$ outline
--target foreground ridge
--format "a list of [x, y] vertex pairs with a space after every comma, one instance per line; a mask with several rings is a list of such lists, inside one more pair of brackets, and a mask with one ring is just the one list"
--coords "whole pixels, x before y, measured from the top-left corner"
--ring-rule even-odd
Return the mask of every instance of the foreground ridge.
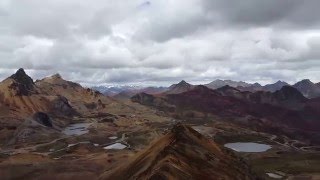
[[120, 180], [125, 179], [253, 179], [250, 169], [247, 164], [232, 153], [226, 150], [188, 126], [178, 123], [173, 128], [170, 132], [155, 142], [142, 152], [137, 155], [128, 163], [124, 166], [118, 168], [111, 172], [105, 172], [99, 179], [116, 179]]

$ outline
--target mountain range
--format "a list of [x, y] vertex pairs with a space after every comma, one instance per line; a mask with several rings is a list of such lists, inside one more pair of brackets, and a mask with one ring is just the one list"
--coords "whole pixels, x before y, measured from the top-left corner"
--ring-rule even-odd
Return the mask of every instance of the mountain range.
[[[92, 88], [104, 94], [109, 96], [113, 96], [120, 99], [132, 97], [135, 93], [143, 92], [151, 94], [157, 94], [165, 92], [169, 94], [175, 94], [187, 91], [193, 88], [195, 85], [190, 84], [183, 80], [181, 82], [172, 85], [168, 87], [147, 87], [147, 88], [135, 86], [106, 87], [102, 86], [94, 87]], [[254, 83], [252, 84], [241, 81], [223, 80], [219, 80], [219, 79], [203, 85], [211, 89], [217, 89], [227, 85], [238, 89], [242, 91], [251, 91], [249, 92], [263, 91], [274, 92], [281, 89], [284, 86], [290, 86], [287, 82], [282, 81], [278, 81], [272, 84], [267, 84], [263, 86], [258, 83]], [[314, 83], [307, 79], [298, 82], [292, 85], [290, 85], [300, 91], [305, 97], [310, 98], [320, 97], [320, 83]]]

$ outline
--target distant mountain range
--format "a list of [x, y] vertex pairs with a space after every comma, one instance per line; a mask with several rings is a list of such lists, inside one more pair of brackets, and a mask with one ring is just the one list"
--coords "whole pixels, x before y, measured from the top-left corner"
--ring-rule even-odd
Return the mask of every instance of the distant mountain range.
[[[122, 97], [126, 96], [127, 98], [131, 97], [135, 94], [141, 92], [152, 94], [156, 94], [165, 92], [168, 94], [176, 94], [190, 90], [196, 86], [191, 84], [190, 84], [183, 80], [181, 82], [172, 85], [168, 87], [147, 87], [147, 88], [139, 86], [122, 86], [106, 87], [102, 86], [92, 87], [94, 89], [104, 94], [109, 96]], [[242, 81], [222, 80], [216, 80], [209, 83], [203, 85], [211, 89], [216, 89], [220, 88], [224, 86], [228, 86], [236, 88], [242, 91], [251, 91], [249, 92], [263, 91], [274, 92], [281, 89], [284, 86], [291, 86], [286, 82], [282, 81], [278, 81], [272, 84], [268, 84], [263, 86], [261, 84], [257, 83], [250, 84]], [[320, 83], [314, 83], [307, 79], [294, 83], [296, 84], [290, 85], [295, 88], [301, 92], [305, 97], [309, 98], [313, 98], [320, 97]]]
[[137, 93], [144, 92], [151, 94], [154, 94], [161, 93], [167, 90], [169, 88], [165, 87], [151, 87], [133, 86], [108, 86], [110, 87], [104, 86], [95, 86], [91, 88], [93, 89], [100, 92], [105, 95], [116, 98], [117, 99], [127, 99], [131, 97]]
[[[258, 83], [251, 84], [240, 81], [240, 82], [228, 80], [215, 80], [215, 81], [204, 85], [212, 89], [217, 89], [227, 85], [238, 89], [242, 91], [248, 91], [252, 92], [259, 91], [265, 91], [274, 92], [281, 89], [283, 86], [287, 86], [290, 85], [286, 82], [282, 81], [276, 81], [278, 82], [272, 84], [268, 84], [263, 86]], [[320, 83], [314, 83], [307, 79], [306, 79], [293, 84], [292, 87], [293, 87], [300, 91], [305, 97], [310, 98], [320, 97]]]

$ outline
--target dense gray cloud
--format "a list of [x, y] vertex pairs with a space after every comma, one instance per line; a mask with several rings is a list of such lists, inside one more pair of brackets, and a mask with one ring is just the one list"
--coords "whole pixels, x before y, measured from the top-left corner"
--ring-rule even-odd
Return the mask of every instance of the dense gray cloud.
[[269, 83], [280, 79], [291, 82], [306, 78], [316, 82], [320, 81], [320, 43], [319, 18], [320, 12], [316, 9], [320, 4], [317, 0], [270, 0], [266, 1], [254, 0], [140, 0], [122, 0], [112, 1], [96, 0], [92, 1], [82, 0], [30, 0], [26, 1], [16, 0], [1, 0], [0, 5], [0, 78], [4, 79], [20, 67], [25, 68], [35, 80], [59, 72], [67, 79], [79, 82], [85, 85], [114, 84], [127, 84], [166, 85], [184, 79], [191, 82], [202, 83], [208, 82], [218, 78], [223, 79], [241, 80], [251, 82]]

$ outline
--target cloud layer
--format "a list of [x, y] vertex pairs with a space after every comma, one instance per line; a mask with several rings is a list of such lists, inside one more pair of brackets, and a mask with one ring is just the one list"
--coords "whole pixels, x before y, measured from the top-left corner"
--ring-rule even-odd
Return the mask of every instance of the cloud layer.
[[204, 83], [219, 78], [265, 83], [281, 80], [292, 82], [306, 78], [316, 82], [320, 81], [320, 23], [318, 7], [320, 2], [316, 0], [303, 1], [299, 0], [270, 0], [266, 1], [250, 0], [148, 0], [124, 0], [110, 1], [96, 0], [92, 1], [82, 0], [30, 0], [26, 1], [16, 0], [1, 0], [0, 5], [0, 78], [2, 79], [14, 72], [18, 67], [23, 67], [36, 79], [58, 72], [67, 79], [79, 82], [86, 85], [138, 83], [156, 85], [166, 85], [184, 79], [191, 82]]

